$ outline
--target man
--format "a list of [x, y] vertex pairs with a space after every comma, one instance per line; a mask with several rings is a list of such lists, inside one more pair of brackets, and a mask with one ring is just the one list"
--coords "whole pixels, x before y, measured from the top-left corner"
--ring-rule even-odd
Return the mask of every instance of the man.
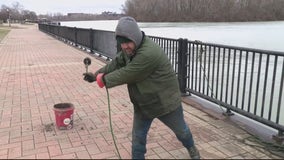
[[157, 118], [171, 129], [175, 133], [177, 137], [187, 149], [192, 159], [199, 159], [200, 157], [199, 153], [194, 144], [194, 141], [190, 130], [184, 120], [178, 81], [168, 58], [161, 47], [154, 42], [141, 31], [133, 17], [122, 17], [119, 21], [115, 32], [117, 43], [121, 48], [116, 57], [111, 62], [100, 69], [95, 73], [86, 73], [84, 79], [89, 82], [97, 81], [98, 84], [101, 88], [104, 87], [110, 88], [118, 85], [127, 84], [129, 95], [134, 107], [134, 114], [132, 134], [132, 159], [144, 159], [146, 151], [146, 140], [149, 129], [154, 118]]

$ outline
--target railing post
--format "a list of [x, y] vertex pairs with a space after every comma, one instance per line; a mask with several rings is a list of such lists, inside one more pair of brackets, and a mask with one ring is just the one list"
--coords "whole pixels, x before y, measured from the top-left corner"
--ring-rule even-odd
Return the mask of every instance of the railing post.
[[57, 34], [60, 39], [61, 37], [60, 32], [60, 28], [62, 27], [57, 27]]
[[180, 87], [180, 89], [182, 96], [187, 96], [191, 94], [186, 93], [186, 89], [187, 71], [187, 54], [188, 49], [187, 45], [188, 41], [189, 40], [185, 39], [180, 38], [179, 40], [178, 38], [178, 79]]
[[283, 143], [284, 139], [284, 132], [279, 130], [278, 133], [278, 135], [273, 135], [272, 137], [276, 142], [277, 143], [281, 145]]
[[77, 43], [77, 29], [78, 28], [74, 27], [75, 40], [75, 43], [74, 41], [76, 48], [78, 46]]
[[89, 45], [91, 53], [93, 53], [94, 48], [93, 44], [94, 40], [94, 35], [93, 37], [94, 32], [92, 28], [90, 30], [90, 36], [89, 34], [90, 38], [89, 36], [90, 40], [90, 47]]

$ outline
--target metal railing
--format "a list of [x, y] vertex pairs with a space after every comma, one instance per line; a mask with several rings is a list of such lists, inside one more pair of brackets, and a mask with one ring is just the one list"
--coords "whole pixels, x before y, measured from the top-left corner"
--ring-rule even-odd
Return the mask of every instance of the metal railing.
[[184, 55], [184, 59], [186, 59], [186, 63], [183, 67], [186, 78], [185, 82], [186, 87], [186, 91], [199, 96], [227, 108], [227, 113], [231, 110], [246, 116], [269, 126], [283, 132], [284, 126], [284, 97], [283, 93], [284, 73], [284, 53], [280, 52], [267, 51], [254, 49], [237, 47], [204, 43], [196, 41], [188, 41], [187, 51]]
[[[190, 41], [186, 39], [174, 39], [151, 36], [148, 36], [162, 47], [170, 60], [173, 67], [178, 77], [181, 91], [184, 95], [193, 94], [226, 108], [229, 114], [231, 110], [254, 120], [278, 130], [280, 135], [283, 135], [284, 127], [284, 52], [279, 52], [269, 51], [246, 48], [206, 43], [198, 41]], [[40, 30], [53, 35], [76, 46], [80, 46], [88, 49], [92, 53], [111, 59], [115, 57], [117, 51], [116, 42], [114, 36], [114, 32], [86, 29], [39, 24]]]

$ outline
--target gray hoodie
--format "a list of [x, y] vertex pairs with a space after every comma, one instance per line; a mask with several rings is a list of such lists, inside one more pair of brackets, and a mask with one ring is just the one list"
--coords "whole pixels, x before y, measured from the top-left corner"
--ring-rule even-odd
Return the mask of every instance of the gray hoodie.
[[116, 28], [115, 35], [118, 36], [126, 37], [127, 38], [134, 42], [136, 46], [136, 50], [139, 47], [142, 41], [143, 35], [135, 19], [131, 17], [127, 16], [128, 17], [124, 17], [120, 18]]

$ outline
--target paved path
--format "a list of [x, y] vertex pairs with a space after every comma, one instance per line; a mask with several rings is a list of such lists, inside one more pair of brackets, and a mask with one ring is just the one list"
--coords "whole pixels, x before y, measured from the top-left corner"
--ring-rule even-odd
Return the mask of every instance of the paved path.
[[[113, 143], [109, 126], [106, 90], [98, 88], [96, 84], [91, 84], [84, 81], [82, 75], [85, 71], [83, 60], [88, 54], [55, 39], [38, 30], [36, 25], [23, 25], [18, 28], [13, 28], [0, 44], [0, 159], [12, 159], [16, 158], [43, 159], [114, 159], [118, 158]], [[184, 104], [186, 120], [190, 127], [202, 158], [224, 158], [229, 159], [242, 158], [255, 158], [260, 159], [281, 158], [273, 155], [257, 143], [249, 140], [252, 136], [237, 126], [222, 119], [215, 118], [191, 106]], [[109, 89], [110, 95], [113, 125], [120, 153], [123, 159], [131, 158], [131, 148], [132, 108], [125, 85]], [[155, 120], [149, 132], [146, 157], [153, 159], [188, 159], [189, 155], [169, 129], [159, 122]], [[64, 102], [73, 103], [75, 107], [74, 128], [70, 130], [56, 130], [53, 108], [54, 104]], [[89, 70], [94, 71], [105, 64], [94, 57], [89, 56], [93, 60]]]

